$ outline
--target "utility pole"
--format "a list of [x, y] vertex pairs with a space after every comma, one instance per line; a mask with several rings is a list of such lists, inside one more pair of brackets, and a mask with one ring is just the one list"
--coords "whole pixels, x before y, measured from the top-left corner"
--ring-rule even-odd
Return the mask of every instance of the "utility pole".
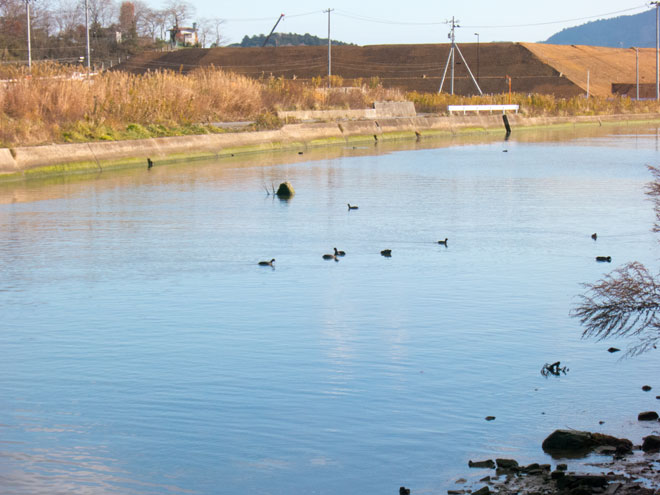
[[328, 88], [332, 87], [331, 86], [331, 45], [330, 22], [330, 16], [331, 12], [335, 9], [328, 8], [327, 10], [323, 11], [323, 12], [328, 14]]
[[458, 25], [455, 23], [455, 19], [456, 18], [452, 17], [451, 24], [451, 33], [450, 31], [451, 47], [450, 53], [451, 59], [451, 95], [454, 95], [454, 85], [455, 63], [455, 54], [454, 50], [455, 44], [455, 29]]
[[660, 101], [660, 12], [658, 9], [660, 5], [660, 1], [653, 1], [649, 3], [656, 6], [656, 11], [656, 101]]
[[85, 23], [86, 45], [86, 61], [88, 76], [90, 71], [91, 66], [90, 53], [89, 27], [89, 17], [88, 0], [85, 0]]
[[30, 18], [30, 7], [29, 5], [31, 0], [25, 0], [26, 8], [26, 15], [27, 37], [27, 43], [28, 65], [28, 69], [31, 71], [32, 62], [31, 57], [31, 30], [30, 23], [31, 25]]
[[477, 74], [476, 79], [478, 84], [480, 77], [480, 38], [479, 33], [474, 33], [474, 34], [477, 38]]
[[449, 54], [442, 78], [440, 87], [438, 92], [441, 94], [446, 75], [450, 63], [451, 61], [451, 94], [454, 95], [454, 74], [455, 52], [458, 52], [468, 72], [480, 95], [484, 95], [473, 75], [468, 64], [458, 46], [455, 42], [455, 28], [460, 27], [453, 16], [452, 20], [446, 22], [451, 24], [451, 30], [447, 37], [451, 39], [451, 44]]
[[587, 96], [586, 94], [587, 100], [590, 96], [590, 72], [588, 69], [587, 74]]
[[635, 47], [636, 55], [636, 100], [639, 100], [639, 48]]

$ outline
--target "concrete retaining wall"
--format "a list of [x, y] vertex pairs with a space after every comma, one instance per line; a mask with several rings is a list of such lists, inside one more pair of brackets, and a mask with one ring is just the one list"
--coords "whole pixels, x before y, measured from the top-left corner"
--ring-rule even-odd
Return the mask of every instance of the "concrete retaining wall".
[[415, 110], [414, 103], [409, 101], [399, 102], [391, 102], [374, 102], [374, 108], [370, 109], [351, 109], [329, 110], [311, 110], [289, 111], [281, 111], [277, 112], [278, 117], [286, 122], [287, 120], [292, 119], [305, 121], [316, 120], [330, 121], [343, 120], [355, 120], [393, 118], [410, 117], [414, 117], [417, 115]]
[[[277, 130], [174, 137], [76, 144], [63, 144], [5, 149], [0, 149], [0, 181], [20, 180], [35, 176], [55, 175], [133, 166], [145, 166], [147, 157], [157, 162], [190, 160], [197, 158], [210, 158], [234, 154], [270, 150], [298, 149], [304, 147], [353, 142], [359, 140], [400, 139], [410, 139], [446, 133], [483, 132], [488, 129], [505, 129], [500, 115], [473, 116], [390, 118], [332, 123], [292, 124]], [[543, 127], [572, 124], [596, 124], [604, 122], [622, 123], [627, 122], [660, 121], [660, 114], [597, 116], [563, 117], [539, 117], [527, 118], [519, 114], [508, 116], [512, 129], [524, 127]]]

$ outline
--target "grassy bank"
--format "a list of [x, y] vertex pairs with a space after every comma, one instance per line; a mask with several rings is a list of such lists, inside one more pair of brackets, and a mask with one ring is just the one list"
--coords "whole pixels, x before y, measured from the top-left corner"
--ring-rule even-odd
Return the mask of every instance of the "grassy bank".
[[83, 77], [72, 79], [70, 71], [58, 65], [40, 65], [30, 76], [23, 69], [5, 70], [2, 76], [6, 81], [0, 88], [0, 147], [49, 143], [128, 139], [223, 132], [210, 123], [216, 122], [253, 120], [256, 128], [275, 128], [280, 124], [274, 114], [281, 109], [364, 108], [379, 100], [404, 100], [404, 95], [396, 90], [383, 89], [380, 85], [364, 85], [357, 91], [323, 91], [318, 86], [323, 83], [307, 85], [275, 78], [257, 80], [211, 68], [203, 68], [186, 75], [168, 71], [136, 75], [120, 72], [105, 72], [88, 79]]
[[654, 100], [636, 101], [625, 97], [613, 96], [609, 98], [602, 98], [578, 96], [571, 98], [559, 98], [552, 95], [538, 94], [522, 94], [518, 93], [490, 95], [467, 97], [452, 95], [445, 93], [419, 93], [413, 92], [406, 95], [408, 100], [413, 101], [418, 112], [439, 113], [446, 113], [447, 105], [478, 104], [519, 104], [524, 115], [531, 116], [563, 116], [633, 114], [656, 113], [660, 111], [660, 104]]
[[[254, 129], [276, 128], [281, 124], [275, 115], [278, 110], [369, 108], [374, 101], [407, 99], [414, 102], [418, 112], [446, 113], [447, 104], [509, 103], [509, 95], [494, 95], [479, 97], [465, 97], [437, 94], [403, 93], [395, 89], [384, 89], [377, 79], [348, 81], [333, 77], [333, 86], [352, 86], [351, 90], [339, 89], [329, 91], [325, 89], [326, 81], [320, 78], [304, 83], [295, 80], [269, 77], [257, 80], [211, 68], [203, 68], [186, 75], [169, 71], [136, 75], [120, 72], [105, 72], [90, 78], [81, 77], [73, 78], [71, 69], [59, 65], [39, 64], [34, 67], [31, 74], [20, 68], [3, 68], [0, 76], [4, 81], [0, 86], [0, 147], [10, 147], [54, 143], [102, 141], [228, 132], [211, 124], [226, 121], [255, 121]], [[578, 97], [570, 99], [561, 99], [546, 95], [512, 94], [512, 103], [519, 103], [525, 114], [532, 116], [596, 115], [658, 112], [660, 108], [655, 101], [636, 102], [626, 98], [599, 99]]]

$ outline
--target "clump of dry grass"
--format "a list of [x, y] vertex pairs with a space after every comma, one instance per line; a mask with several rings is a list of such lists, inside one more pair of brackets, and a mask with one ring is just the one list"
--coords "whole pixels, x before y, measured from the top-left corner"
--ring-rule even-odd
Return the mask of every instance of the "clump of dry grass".
[[[314, 78], [311, 82], [272, 77], [256, 80], [212, 67], [201, 68], [187, 75], [169, 71], [150, 72], [140, 75], [117, 72], [106, 72], [90, 77], [80, 73], [80, 68], [41, 63], [34, 65], [30, 74], [25, 68], [5, 66], [0, 69], [0, 146], [30, 145], [48, 142], [106, 140], [212, 132], [223, 132], [208, 124], [220, 121], [257, 120], [257, 128], [282, 125], [274, 116], [278, 110], [307, 109], [367, 108], [377, 101], [413, 101], [419, 112], [446, 113], [448, 104], [508, 104], [509, 96], [505, 94], [474, 97], [412, 93], [406, 95], [398, 89], [384, 88], [379, 78], [347, 80], [334, 75], [331, 79], [331, 89], [327, 88], [327, 78]], [[656, 101], [635, 102], [626, 98], [598, 99], [577, 97], [563, 100], [552, 96], [512, 94], [512, 103], [520, 104], [528, 115], [586, 115], [659, 111]]]
[[[529, 116], [564, 116], [587, 115], [604, 115], [634, 113], [651, 113], [660, 111], [660, 105], [654, 100], [648, 100], [636, 101], [626, 97], [613, 96], [609, 98], [576, 96], [571, 98], [560, 98], [552, 95], [511, 93], [510, 103], [520, 105], [522, 110]], [[413, 101], [418, 112], [447, 113], [447, 105], [486, 104], [509, 104], [509, 94], [502, 94], [466, 97], [444, 93], [422, 93], [412, 92], [407, 95], [408, 100]]]
[[0, 88], [0, 143], [6, 145], [26, 145], [46, 142], [111, 139], [219, 131], [202, 125], [220, 121], [257, 120], [277, 126], [278, 120], [267, 117], [280, 109], [356, 108], [367, 106], [379, 99], [404, 99], [400, 91], [364, 86], [354, 91], [323, 90], [316, 85], [275, 78], [259, 81], [211, 67], [199, 69], [187, 75], [168, 71], [150, 72], [140, 75], [109, 71], [89, 78], [63, 66], [38, 64], [29, 75], [25, 69], [5, 69], [5, 81]]

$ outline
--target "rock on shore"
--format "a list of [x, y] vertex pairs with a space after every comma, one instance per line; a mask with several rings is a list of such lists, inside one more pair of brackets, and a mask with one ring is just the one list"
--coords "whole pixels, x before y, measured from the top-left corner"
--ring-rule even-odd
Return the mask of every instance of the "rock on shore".
[[[496, 470], [493, 474], [482, 478], [472, 489], [466, 488], [448, 491], [449, 495], [487, 495], [491, 494], [506, 495], [660, 495], [660, 436], [652, 435], [644, 437], [643, 452], [637, 446], [633, 452], [632, 441], [603, 434], [582, 431], [564, 430], [555, 430], [543, 443], [544, 451], [561, 452], [570, 457], [595, 451], [601, 455], [593, 458], [594, 462], [584, 465], [589, 467], [589, 473], [568, 472], [566, 464], [559, 463], [553, 472], [550, 464], [533, 464], [526, 466], [519, 466], [518, 462], [512, 459], [503, 459], [480, 461], [469, 461], [469, 466]], [[608, 460], [600, 461], [605, 453], [613, 454]], [[601, 473], [594, 473], [594, 468], [600, 469]]]
[[608, 435], [583, 431], [571, 430], [556, 430], [545, 439], [542, 445], [543, 450], [552, 454], [560, 454], [569, 452], [576, 453], [587, 453], [590, 451], [602, 446], [613, 447], [618, 453], [630, 452], [632, 449], [632, 441], [625, 439], [621, 439]]

